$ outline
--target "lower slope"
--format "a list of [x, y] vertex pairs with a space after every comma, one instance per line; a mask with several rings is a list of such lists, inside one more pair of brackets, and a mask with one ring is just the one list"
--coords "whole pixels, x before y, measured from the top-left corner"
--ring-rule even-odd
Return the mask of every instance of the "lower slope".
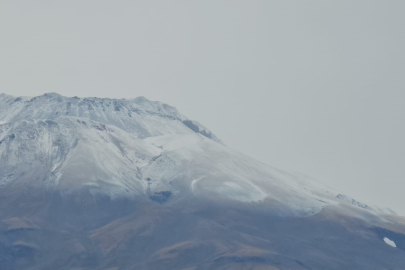
[[[85, 270], [180, 269], [216, 269], [339, 270], [356, 269], [361, 270], [402, 269], [405, 264], [405, 219], [396, 215], [381, 213], [354, 200], [343, 200], [344, 196], [306, 177], [280, 171], [230, 149], [199, 134], [166, 135], [142, 140], [116, 127], [81, 118], [61, 117], [51, 120], [21, 120], [0, 125], [0, 265], [2, 270], [80, 269]], [[396, 247], [385, 244], [386, 238], [395, 243]]]

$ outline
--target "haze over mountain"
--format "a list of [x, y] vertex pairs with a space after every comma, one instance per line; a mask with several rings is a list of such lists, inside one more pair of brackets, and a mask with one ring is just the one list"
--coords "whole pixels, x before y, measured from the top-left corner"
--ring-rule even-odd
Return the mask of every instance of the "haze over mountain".
[[36, 97], [16, 97], [0, 94], [0, 264], [5, 270], [24, 269], [271, 269], [365, 269], [403, 269], [405, 262], [405, 219], [391, 210], [365, 204], [303, 175], [278, 170], [229, 148], [206, 127], [184, 116], [173, 107], [141, 97], [129, 100], [67, 97], [52, 93]]

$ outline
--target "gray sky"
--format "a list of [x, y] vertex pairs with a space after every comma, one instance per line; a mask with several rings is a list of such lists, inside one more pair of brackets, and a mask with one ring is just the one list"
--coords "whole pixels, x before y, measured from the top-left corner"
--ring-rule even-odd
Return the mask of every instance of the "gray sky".
[[16, 95], [37, 95], [47, 92], [56, 92], [66, 95], [130, 98], [141, 96], [173, 105], [190, 118], [199, 121], [208, 127], [228, 145], [275, 167], [302, 172], [367, 203], [387, 206], [405, 215], [405, 0], [278, 1], [272, 0], [255, 1], [225, 0], [184, 1], [84, 0], [57, 1], [0, 0], [0, 92]]

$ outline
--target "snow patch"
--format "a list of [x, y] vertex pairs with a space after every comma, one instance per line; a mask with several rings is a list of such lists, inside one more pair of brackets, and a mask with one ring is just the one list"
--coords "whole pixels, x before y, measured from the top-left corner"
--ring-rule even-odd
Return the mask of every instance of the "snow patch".
[[385, 243], [395, 248], [397, 247], [394, 241], [390, 240], [390, 239], [386, 237], [383, 239]]

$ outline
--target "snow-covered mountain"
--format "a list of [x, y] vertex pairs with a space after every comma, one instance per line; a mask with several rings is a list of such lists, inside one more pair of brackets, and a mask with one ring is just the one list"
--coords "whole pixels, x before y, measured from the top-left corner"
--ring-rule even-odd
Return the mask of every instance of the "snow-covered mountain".
[[[405, 262], [405, 220], [393, 212], [361, 203], [306, 176], [285, 172], [271, 167], [227, 147], [209, 130], [197, 122], [188, 119], [171, 106], [141, 98], [129, 100], [67, 97], [52, 93], [32, 98], [0, 94], [0, 265], [5, 269], [403, 269]], [[394, 242], [396, 247], [387, 244], [388, 240]]]
[[[156, 196], [162, 192], [168, 196], [174, 194], [177, 200], [188, 195], [220, 198], [245, 202], [260, 202], [275, 201], [297, 214], [304, 215], [318, 213], [326, 204], [336, 204], [339, 197], [312, 181], [279, 171], [230, 149], [213, 140], [194, 131], [183, 124], [185, 117], [180, 115], [175, 108], [156, 102], [151, 102], [143, 98], [132, 101], [121, 100], [87, 99], [66, 98], [56, 94], [46, 94], [35, 98], [19, 98], [3, 95], [1, 116], [0, 120], [6, 123], [0, 126], [0, 186], [6, 186], [15, 182], [24, 182], [33, 187], [59, 191], [63, 193], [80, 189], [113, 197]], [[130, 112], [134, 113], [132, 123], [128, 117]], [[121, 121], [122, 114], [126, 120]]]

